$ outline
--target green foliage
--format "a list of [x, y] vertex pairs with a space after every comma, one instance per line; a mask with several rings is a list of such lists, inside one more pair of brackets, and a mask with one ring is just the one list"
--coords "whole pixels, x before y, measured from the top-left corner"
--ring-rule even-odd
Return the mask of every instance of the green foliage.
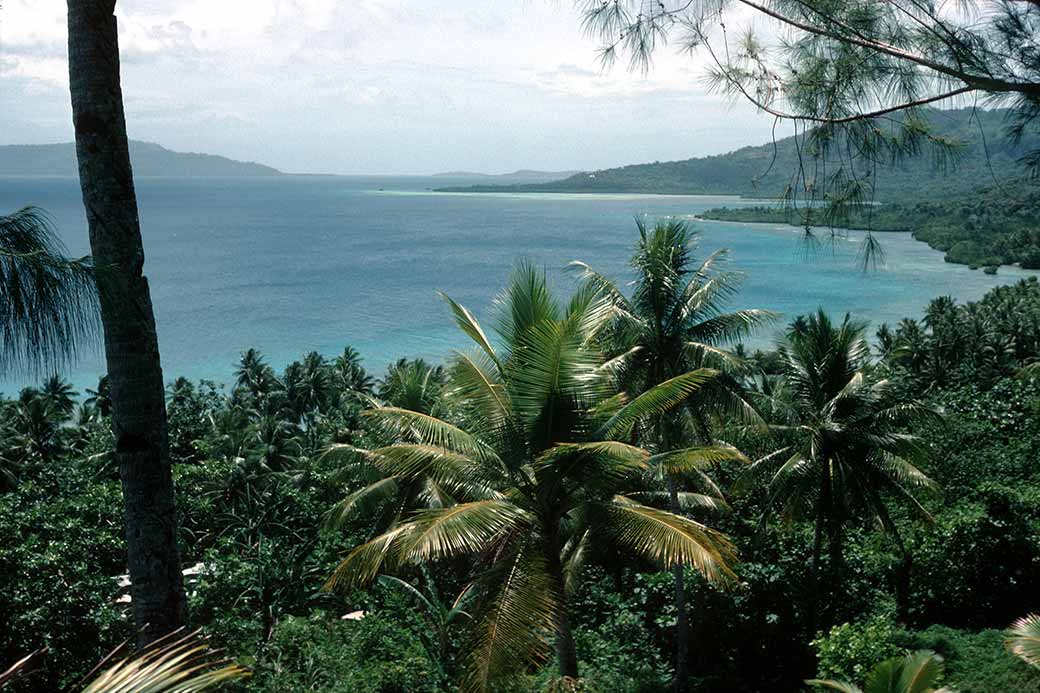
[[428, 656], [418, 636], [406, 625], [410, 620], [405, 612], [367, 614], [359, 620], [342, 620], [320, 610], [307, 615], [288, 618], [279, 623], [256, 666], [255, 681], [248, 690], [268, 693], [302, 693], [306, 691], [325, 691], [329, 693], [353, 693], [360, 691], [375, 693], [433, 693], [444, 690], [437, 666]]
[[1004, 633], [998, 630], [985, 630], [977, 632], [968, 632], [937, 625], [921, 631], [897, 636], [894, 641], [902, 647], [912, 649], [923, 648], [932, 650], [943, 656], [946, 666], [945, 684], [959, 693], [990, 693], [994, 691], [1013, 691], [1017, 693], [1037, 693], [1040, 689], [1040, 673], [1014, 657], [1003, 647]]
[[857, 681], [862, 681], [878, 662], [904, 654], [893, 642], [898, 631], [890, 618], [885, 616], [880, 616], [867, 620], [833, 626], [827, 634], [811, 642], [818, 655], [817, 679], [839, 679]]
[[[855, 212], [839, 223], [842, 227], [883, 232], [911, 231], [916, 239], [944, 253], [946, 262], [981, 267], [1017, 264], [1030, 269], [1040, 268], [1040, 234], [1037, 230], [1036, 220], [1040, 214], [1040, 189], [1034, 179], [1007, 181], [978, 190], [967, 189], [952, 197], [950, 189], [942, 185], [913, 197], [891, 202], [866, 211]], [[824, 209], [755, 206], [711, 209], [700, 215], [706, 219], [747, 222], [785, 223], [800, 227], [828, 225]]]
[[910, 604], [910, 616], [915, 624], [939, 623], [966, 628], [999, 627], [1005, 625], [1036, 603], [1035, 586], [1040, 578], [1040, 567], [1035, 558], [1040, 551], [1040, 489], [1034, 486], [1018, 489], [992, 484], [981, 484], [976, 500], [957, 503], [938, 515], [933, 530], [916, 533], [909, 541], [915, 559]]
[[17, 489], [0, 495], [0, 574], [0, 611], [4, 616], [4, 627], [0, 629], [0, 662], [11, 663], [39, 647], [47, 647], [51, 654], [47, 661], [52, 666], [32, 680], [45, 689], [55, 690], [73, 684], [130, 633], [120, 606], [114, 603], [120, 592], [116, 577], [126, 572], [119, 482], [98, 475], [99, 470], [83, 462], [78, 463], [28, 467]]

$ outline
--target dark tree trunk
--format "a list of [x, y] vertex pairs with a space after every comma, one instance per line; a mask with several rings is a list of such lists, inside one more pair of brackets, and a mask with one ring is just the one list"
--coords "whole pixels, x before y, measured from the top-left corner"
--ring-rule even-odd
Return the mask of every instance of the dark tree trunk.
[[829, 461], [825, 461], [822, 470], [823, 475], [817, 509], [814, 532], [812, 567], [812, 590], [810, 606], [810, 624], [813, 637], [824, 622], [821, 605], [823, 594], [826, 591], [820, 578], [820, 566], [824, 527], [828, 522], [832, 508], [831, 503], [832, 493]]
[[579, 670], [575, 643], [571, 624], [566, 591], [566, 584], [561, 557], [561, 543], [559, 539], [559, 525], [545, 528], [545, 556], [549, 575], [552, 581], [552, 589], [556, 593], [559, 604], [554, 645], [558, 668], [560, 676], [575, 679], [579, 678]]
[[144, 257], [122, 100], [116, 20], [114, 14], [115, 0], [68, 0], [68, 35], [70, 87], [79, 173], [94, 260], [100, 269], [101, 307], [117, 464], [123, 488], [129, 571], [135, 624], [139, 628], [138, 645], [143, 646], [184, 624], [187, 617], [176, 537], [176, 518], [170, 466], [162, 371], [148, 283], [142, 272]]
[[[672, 687], [675, 693], [686, 693], [689, 689], [689, 643], [690, 637], [689, 618], [686, 602], [684, 570], [684, 565], [678, 565], [672, 568], [674, 587], [676, 612], [675, 651]], [[680, 510], [677, 485], [674, 478], [669, 477], [668, 482], [671, 511], [678, 514]]]

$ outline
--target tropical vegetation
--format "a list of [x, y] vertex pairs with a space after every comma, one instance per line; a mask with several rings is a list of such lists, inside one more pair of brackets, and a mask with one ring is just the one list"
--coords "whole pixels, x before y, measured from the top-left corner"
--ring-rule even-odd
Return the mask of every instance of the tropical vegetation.
[[[1034, 655], [1040, 533], [1040, 480], [1035, 463], [1040, 405], [1040, 281], [998, 287], [974, 304], [937, 297], [916, 317], [870, 329], [854, 318], [813, 313], [781, 323], [764, 311], [727, 309], [739, 290], [739, 277], [725, 270], [724, 254], [697, 258], [696, 235], [684, 224], [667, 221], [639, 229], [629, 275], [615, 280], [577, 262], [573, 295], [562, 301], [543, 272], [521, 262], [487, 320], [448, 298], [444, 310], [472, 346], [440, 363], [403, 359], [376, 378], [349, 346], [332, 358], [313, 352], [277, 370], [257, 349], [244, 351], [228, 385], [173, 379], [165, 391], [183, 581], [193, 623], [253, 676], [226, 686], [258, 691], [618, 690], [800, 690], [809, 679], [865, 689], [925, 668], [937, 672], [926, 685], [964, 691], [1040, 690]], [[9, 666], [46, 647], [32, 673], [8, 684], [11, 691], [72, 689], [119, 643], [133, 636], [119, 470], [112, 452], [110, 391], [105, 380], [81, 395], [57, 375], [0, 402], [0, 535], [15, 538], [0, 545], [0, 659]], [[775, 349], [750, 351], [740, 341], [775, 324], [784, 334]]]

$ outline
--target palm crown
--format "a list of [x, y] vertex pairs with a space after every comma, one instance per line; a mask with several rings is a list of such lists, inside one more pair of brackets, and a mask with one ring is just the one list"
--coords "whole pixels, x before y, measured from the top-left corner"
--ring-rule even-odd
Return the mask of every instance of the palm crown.
[[468, 687], [483, 690], [499, 675], [515, 671], [519, 663], [542, 660], [554, 633], [561, 676], [578, 675], [567, 607], [567, 589], [583, 559], [605, 541], [663, 565], [692, 564], [713, 582], [727, 583], [734, 551], [724, 536], [693, 520], [639, 503], [626, 494], [643, 488], [650, 466], [649, 452], [625, 443], [635, 422], [678, 405], [717, 374], [707, 368], [682, 374], [629, 401], [616, 391], [595, 340], [616, 314], [610, 297], [587, 285], [563, 308], [553, 300], [543, 274], [523, 264], [498, 302], [497, 347], [466, 308], [447, 299], [460, 328], [475, 344], [475, 351], [457, 354], [450, 372], [451, 399], [460, 417], [460, 426], [424, 414], [397, 408], [376, 408], [368, 415], [403, 442], [356, 454], [398, 479], [432, 478], [448, 491], [455, 502], [447, 507], [422, 510], [350, 552], [329, 580], [328, 588], [347, 588], [373, 579], [381, 571], [458, 555], [472, 555], [483, 568], [478, 581], [482, 598], [473, 623], [473, 641], [465, 679]]
[[823, 533], [827, 533], [834, 580], [840, 579], [843, 527], [856, 515], [877, 520], [903, 548], [885, 500], [897, 498], [922, 517], [930, 517], [916, 494], [936, 492], [936, 486], [916, 465], [927, 458], [927, 452], [906, 428], [913, 420], [938, 414], [913, 400], [892, 404], [888, 395], [889, 381], [877, 378], [868, 361], [869, 348], [864, 336], [865, 325], [848, 319], [836, 325], [822, 312], [793, 322], [782, 350], [784, 372], [782, 385], [770, 396], [770, 409], [778, 419], [773, 428], [791, 443], [754, 463], [737, 485], [746, 488], [765, 480], [767, 506], [763, 521], [777, 508], [789, 517], [807, 517], [815, 520], [813, 571], [817, 576]]

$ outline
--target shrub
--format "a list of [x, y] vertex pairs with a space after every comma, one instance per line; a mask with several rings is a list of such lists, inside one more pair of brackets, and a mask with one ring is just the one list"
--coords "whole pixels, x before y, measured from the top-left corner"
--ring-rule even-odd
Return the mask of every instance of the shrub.
[[1003, 648], [1003, 633], [999, 630], [986, 630], [979, 632], [966, 632], [943, 626], [932, 626], [925, 630], [897, 636], [896, 641], [901, 645], [911, 649], [930, 649], [944, 657], [946, 664], [946, 686], [961, 693], [990, 693], [1002, 691], [1020, 693], [1040, 693], [1040, 673], [1011, 655]]
[[424, 693], [444, 690], [437, 667], [429, 658], [418, 635], [405, 625], [408, 620], [406, 614], [369, 614], [357, 621], [346, 621], [317, 610], [308, 617], [290, 617], [279, 624], [261, 659], [257, 660], [254, 680], [247, 690], [274, 693], [290, 693], [319, 690], [328, 693]]
[[878, 616], [868, 620], [841, 624], [830, 629], [826, 635], [811, 642], [818, 655], [817, 678], [853, 681], [862, 681], [877, 664], [889, 658], [906, 654], [905, 650], [894, 643], [899, 630], [888, 616]]

